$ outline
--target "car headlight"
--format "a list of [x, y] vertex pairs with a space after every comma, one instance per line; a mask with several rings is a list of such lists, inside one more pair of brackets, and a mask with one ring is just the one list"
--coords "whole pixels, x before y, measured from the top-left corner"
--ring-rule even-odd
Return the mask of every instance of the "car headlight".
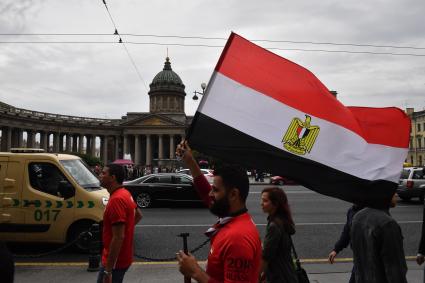
[[110, 199], [106, 197], [102, 197], [102, 202], [105, 207], [106, 207], [107, 204], [109, 200]]

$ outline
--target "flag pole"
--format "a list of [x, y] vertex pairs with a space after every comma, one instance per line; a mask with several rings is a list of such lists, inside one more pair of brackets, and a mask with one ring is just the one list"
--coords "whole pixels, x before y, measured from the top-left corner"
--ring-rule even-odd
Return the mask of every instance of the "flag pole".
[[[182, 237], [183, 241], [183, 250], [186, 255], [188, 255], [188, 248], [187, 239], [189, 235], [189, 233], [182, 233], [177, 236]], [[191, 277], [187, 276], [184, 276], [184, 283], [191, 283]]]

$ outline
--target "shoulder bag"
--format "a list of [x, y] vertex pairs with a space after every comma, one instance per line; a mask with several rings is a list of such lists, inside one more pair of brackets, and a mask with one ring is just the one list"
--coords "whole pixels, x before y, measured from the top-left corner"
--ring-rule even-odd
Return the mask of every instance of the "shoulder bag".
[[298, 283], [310, 283], [307, 273], [301, 266], [301, 264], [295, 249], [292, 239], [292, 237], [290, 237], [291, 241], [291, 245], [292, 249], [295, 259], [295, 265], [296, 274], [298, 279]]

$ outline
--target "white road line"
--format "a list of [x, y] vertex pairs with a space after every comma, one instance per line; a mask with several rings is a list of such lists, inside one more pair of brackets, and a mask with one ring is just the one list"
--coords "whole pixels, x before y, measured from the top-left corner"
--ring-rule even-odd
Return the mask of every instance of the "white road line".
[[[286, 194], [312, 194], [312, 193], [319, 194], [313, 191], [285, 191]], [[261, 192], [248, 192], [251, 194], [261, 194]]]
[[[209, 227], [213, 225], [213, 223], [209, 224], [147, 224], [137, 225], [136, 228], [141, 227], [139, 228], [146, 227]], [[296, 226], [306, 226], [325, 225], [343, 225], [346, 223], [344, 222], [333, 222], [329, 223], [297, 223]], [[415, 224], [422, 223], [422, 220], [419, 220], [415, 221], [398, 221], [399, 224]], [[258, 226], [265, 226], [268, 224], [264, 223], [259, 223], [255, 225]]]

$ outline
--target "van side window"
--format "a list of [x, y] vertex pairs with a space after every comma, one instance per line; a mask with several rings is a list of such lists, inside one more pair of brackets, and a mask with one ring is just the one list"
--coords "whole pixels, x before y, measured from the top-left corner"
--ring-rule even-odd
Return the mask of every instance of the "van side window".
[[62, 173], [55, 165], [48, 163], [37, 162], [33, 162], [29, 164], [28, 173], [29, 171], [29, 178], [31, 187], [42, 192], [61, 197], [58, 190], [60, 182], [64, 181], [68, 182], [64, 175]]

